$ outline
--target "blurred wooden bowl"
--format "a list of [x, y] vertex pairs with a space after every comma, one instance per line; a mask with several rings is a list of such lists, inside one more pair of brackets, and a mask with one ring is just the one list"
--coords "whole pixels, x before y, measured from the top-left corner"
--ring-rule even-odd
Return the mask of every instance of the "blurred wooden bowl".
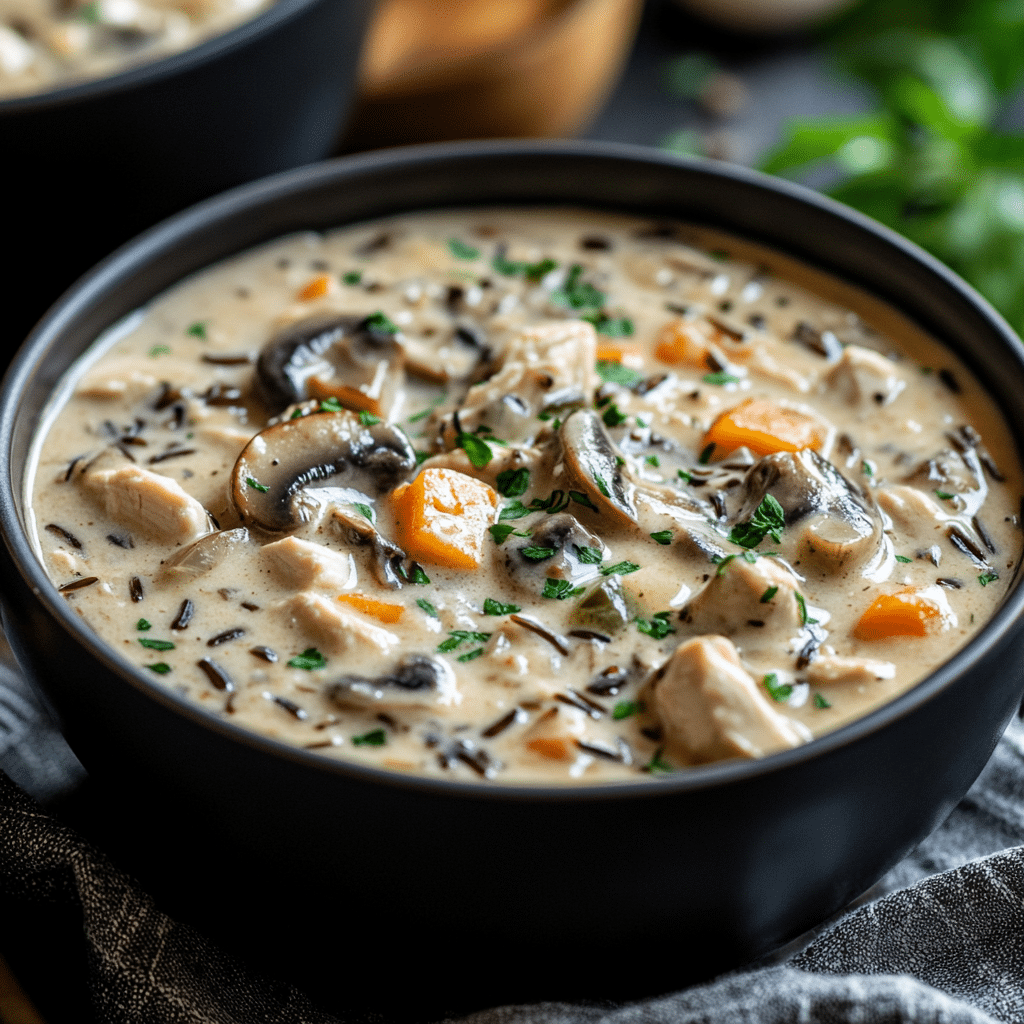
[[361, 69], [361, 98], [354, 111], [344, 148], [350, 151], [404, 143], [488, 137], [551, 137], [575, 135], [588, 123], [614, 84], [632, 44], [644, 0], [381, 0], [369, 32]]

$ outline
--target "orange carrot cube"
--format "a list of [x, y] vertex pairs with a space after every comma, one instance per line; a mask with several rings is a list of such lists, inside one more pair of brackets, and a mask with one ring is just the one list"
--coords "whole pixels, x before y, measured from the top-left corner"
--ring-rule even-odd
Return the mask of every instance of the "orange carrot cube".
[[714, 442], [716, 454], [723, 456], [744, 445], [758, 456], [779, 452], [794, 452], [804, 448], [820, 449], [828, 437], [828, 427], [818, 419], [794, 409], [763, 399], [749, 399], [736, 407], [722, 414], [712, 423], [703, 440], [702, 448]]

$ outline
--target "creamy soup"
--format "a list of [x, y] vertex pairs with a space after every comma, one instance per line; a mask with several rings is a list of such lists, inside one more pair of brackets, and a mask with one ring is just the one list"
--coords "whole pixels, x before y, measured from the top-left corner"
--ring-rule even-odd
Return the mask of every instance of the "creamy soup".
[[891, 700], [940, 665], [986, 622], [1004, 595], [1020, 558], [1020, 468], [1005, 426], [963, 364], [883, 304], [779, 255], [703, 230], [567, 209], [430, 213], [287, 238], [195, 274], [107, 333], [75, 367], [51, 405], [28, 484], [41, 556], [60, 594], [115, 651], [157, 681], [228, 721], [324, 755], [442, 777], [547, 783], [650, 778], [720, 759], [757, 757], [802, 744]]
[[187, 48], [231, 28], [270, 6], [273, 0], [79, 0], [0, 0], [0, 99], [37, 93], [85, 80], [107, 76]]

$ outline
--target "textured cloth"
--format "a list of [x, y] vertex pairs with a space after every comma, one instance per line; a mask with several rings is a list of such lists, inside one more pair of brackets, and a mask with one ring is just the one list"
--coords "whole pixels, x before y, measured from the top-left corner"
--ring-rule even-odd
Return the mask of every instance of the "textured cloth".
[[[612, 1008], [551, 1003], [489, 1010], [471, 1015], [466, 1024], [650, 1024], [825, 1022], [932, 1022], [944, 1024], [1024, 1022], [1024, 734], [1024, 732], [1016, 719], [1009, 727], [985, 771], [945, 824], [874, 888], [863, 904], [763, 964], [671, 995]], [[186, 925], [172, 921], [99, 851], [47, 813], [33, 800], [50, 801], [78, 785], [83, 773], [29, 688], [12, 672], [0, 667], [0, 765], [7, 777], [0, 775], [0, 896], [38, 905], [57, 903], [80, 909], [87, 971], [95, 1019], [101, 1023], [180, 1024], [191, 1022], [327, 1024], [338, 1019], [318, 1009], [297, 989], [260, 977]]]

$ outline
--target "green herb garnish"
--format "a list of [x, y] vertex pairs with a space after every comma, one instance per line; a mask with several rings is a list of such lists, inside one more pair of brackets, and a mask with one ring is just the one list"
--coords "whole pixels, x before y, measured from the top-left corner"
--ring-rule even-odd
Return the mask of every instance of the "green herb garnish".
[[618, 425], [625, 421], [628, 417], [619, 410], [615, 403], [610, 403], [602, 415], [602, 419], [606, 426], [613, 427]]
[[447, 243], [448, 249], [455, 258], [462, 260], [470, 261], [478, 259], [480, 255], [480, 250], [456, 238], [450, 238]]
[[169, 346], [165, 345], [157, 345], [150, 348], [149, 353], [149, 357], [156, 357], [163, 355], [170, 354], [171, 350]]
[[330, 412], [334, 413], [343, 411], [343, 408], [337, 398], [333, 396], [329, 396], [328, 398], [324, 399], [319, 402], [319, 410], [323, 412]]
[[310, 671], [317, 670], [325, 667], [327, 663], [326, 659], [319, 650], [314, 647], [310, 647], [305, 650], [301, 654], [294, 657], [287, 662], [286, 666]]
[[545, 499], [536, 498], [531, 501], [529, 509], [545, 511], [548, 515], [562, 512], [568, 507], [571, 499], [564, 490], [556, 489]]
[[137, 622], [136, 626], [137, 630], [142, 631], [148, 631], [151, 627], [151, 623], [144, 618], [140, 618]]
[[175, 649], [175, 644], [171, 641], [148, 638], [137, 638], [139, 643], [145, 648], [160, 651], [165, 651]]
[[364, 503], [353, 502], [353, 507], [357, 509], [357, 511], [372, 523], [375, 519], [374, 510], [369, 506]]
[[911, 563], [912, 559], [906, 556], [896, 554], [895, 557], [896, 561], [903, 563]]
[[466, 642], [484, 643], [490, 638], [491, 633], [487, 632], [482, 632], [458, 630], [449, 631], [449, 638], [439, 644], [436, 650], [442, 653], [448, 653], [453, 651]]
[[776, 701], [780, 703], [785, 703], [793, 693], [793, 686], [789, 684], [780, 684], [776, 673], [772, 672], [765, 675], [762, 681], [770, 696]]
[[623, 560], [610, 566], [604, 567], [600, 569], [601, 574], [606, 576], [613, 575], [625, 575], [639, 570], [642, 567], [632, 562]]
[[[650, 465], [656, 468], [660, 468], [660, 462], [659, 458], [655, 455], [650, 455], [646, 457], [645, 462]], [[641, 426], [639, 416], [637, 419], [637, 424]]]
[[419, 564], [414, 562], [412, 565], [412, 570], [411, 574], [404, 566], [399, 566], [399, 572], [407, 581], [417, 585], [428, 585], [431, 581]]
[[529, 469], [525, 468], [505, 470], [498, 474], [496, 481], [498, 491], [502, 496], [511, 498], [523, 495], [529, 489], [531, 476]]
[[144, 666], [158, 674], [166, 674], [171, 671], [171, 667], [167, 663], [159, 662], [158, 663], [148, 664]]
[[634, 325], [631, 319], [624, 317], [610, 317], [602, 312], [584, 316], [580, 318], [591, 323], [597, 332], [607, 337], [614, 338], [632, 337], [634, 330]]
[[574, 491], [569, 491], [569, 498], [574, 502], [590, 509], [595, 512], [601, 512], [593, 502], [588, 495], [582, 492]]
[[485, 615], [498, 616], [508, 615], [517, 613], [521, 610], [520, 606], [514, 604], [502, 603], [487, 597], [482, 608]]
[[531, 509], [526, 507], [517, 499], [511, 502], [500, 510], [498, 518], [500, 522], [518, 519], [531, 514]]
[[361, 425], [366, 426], [372, 426], [382, 422], [382, 418], [365, 410], [361, 410], [358, 415]]
[[511, 261], [506, 258], [503, 249], [499, 249], [492, 261], [492, 266], [495, 271], [505, 276], [521, 276], [533, 282], [539, 281], [557, 267], [557, 263], [553, 260], [546, 258], [534, 263]]
[[726, 372], [715, 372], [706, 374], [702, 378], [703, 382], [710, 385], [724, 385], [738, 383], [740, 382], [740, 378]]
[[650, 537], [655, 540], [658, 544], [666, 546], [672, 544], [673, 534], [672, 530], [664, 530], [651, 533]]
[[428, 616], [439, 619], [439, 615], [434, 605], [425, 599], [417, 599], [416, 603]]
[[584, 564], [599, 564], [604, 560], [600, 549], [593, 547], [574, 545], [574, 552], [578, 560]]
[[716, 446], [716, 442], [710, 442], [702, 451], [698, 460], [701, 465], [707, 465], [710, 461], [715, 450]]
[[769, 603], [775, 597], [778, 592], [779, 588], [778, 586], [771, 586], [764, 591], [759, 600], [759, 603]]
[[582, 265], [574, 264], [570, 269], [568, 276], [563, 286], [552, 291], [550, 295], [551, 301], [575, 310], [590, 310], [599, 311], [605, 300], [605, 295], [588, 282], [581, 281], [584, 269]]
[[785, 513], [778, 501], [771, 494], [766, 494], [748, 522], [739, 524], [733, 527], [727, 540], [746, 548], [753, 548], [760, 544], [768, 534], [777, 543], [781, 543], [781, 534], [785, 524]]
[[545, 585], [541, 596], [545, 598], [562, 600], [582, 594], [585, 588], [581, 586], [574, 588], [570, 580], [565, 580], [555, 579], [550, 577], [545, 579]]
[[657, 641], [663, 639], [668, 635], [676, 632], [675, 628], [670, 624], [669, 619], [671, 615], [671, 611], [662, 611], [654, 614], [651, 620], [646, 620], [639, 617], [636, 621], [637, 627], [640, 632], [650, 636]]
[[351, 271], [343, 274], [341, 278], [342, 282], [347, 285], [357, 285], [361, 282], [362, 276], [362, 271]]
[[262, 493], [268, 493], [270, 489], [269, 487], [259, 482], [253, 477], [246, 477], [247, 486]]
[[207, 330], [208, 326], [208, 321], [198, 321], [193, 323], [186, 329], [185, 334], [196, 337], [201, 340], [208, 340]]
[[382, 311], [377, 311], [363, 319], [361, 326], [368, 331], [393, 335], [400, 333], [398, 326], [391, 321]]
[[986, 586], [990, 583], [999, 579], [998, 573], [993, 572], [988, 572], [978, 576], [978, 581], [982, 586]]
[[826, 709], [832, 706], [828, 700], [820, 693], [815, 693], [813, 700], [814, 706], [819, 709]]
[[685, 483], [690, 484], [693, 478], [691, 473], [682, 469], [677, 469], [677, 477]]
[[617, 361], [611, 360], [599, 360], [596, 364], [597, 373], [604, 382], [618, 384], [627, 388], [633, 388], [644, 379], [643, 375], [637, 371], [628, 367]]
[[652, 757], [651, 761], [644, 766], [642, 770], [649, 773], [657, 773], [662, 772], [666, 773], [674, 771], [672, 766], [663, 759], [663, 748], [658, 748]]
[[955, 496], [954, 494], [940, 490], [936, 489], [934, 492], [940, 499], [945, 500], [952, 500]]
[[465, 451], [472, 465], [478, 469], [485, 468], [494, 456], [488, 443], [477, 435], [463, 432], [456, 437], [456, 445]]
[[797, 602], [801, 616], [801, 621], [803, 625], [810, 625], [817, 624], [819, 620], [809, 617], [804, 596], [799, 592], [794, 592], [794, 596]]
[[381, 746], [386, 744], [386, 732], [382, 729], [376, 729], [361, 735], [352, 737], [351, 742], [356, 746]]
[[520, 549], [520, 554], [529, 560], [537, 562], [551, 558], [556, 554], [557, 548], [535, 546], [528, 546]]
[[484, 654], [484, 648], [478, 648], [458, 657], [457, 662], [464, 663], [476, 659]]
[[612, 713], [613, 720], [621, 720], [632, 716], [644, 710], [644, 706], [642, 702], [638, 701], [618, 701], [614, 707]]

